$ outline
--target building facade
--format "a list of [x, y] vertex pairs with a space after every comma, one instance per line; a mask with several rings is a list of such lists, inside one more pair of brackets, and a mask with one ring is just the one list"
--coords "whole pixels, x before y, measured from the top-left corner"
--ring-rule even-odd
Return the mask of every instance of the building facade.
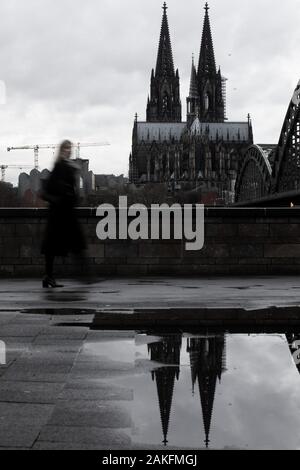
[[192, 62], [189, 95], [187, 99], [187, 113], [186, 120], [182, 122], [182, 104], [180, 96], [180, 78], [178, 69], [175, 70], [168, 22], [166, 2], [164, 3], [162, 23], [156, 65], [151, 74], [150, 94], [148, 98], [146, 113], [146, 121], [141, 123], [136, 116], [133, 129], [132, 148], [129, 160], [129, 174], [130, 182], [140, 186], [152, 183], [165, 183], [175, 191], [194, 190], [199, 192], [201, 201], [205, 202], [206, 195], [213, 194], [212, 202], [232, 203], [234, 199], [234, 190], [238, 169], [242, 162], [245, 151], [254, 142], [250, 115], [245, 122], [229, 122], [226, 118], [226, 96], [225, 81], [219, 68], [217, 71], [210, 22], [208, 5], [206, 2], [203, 31], [197, 69], [193, 58]]

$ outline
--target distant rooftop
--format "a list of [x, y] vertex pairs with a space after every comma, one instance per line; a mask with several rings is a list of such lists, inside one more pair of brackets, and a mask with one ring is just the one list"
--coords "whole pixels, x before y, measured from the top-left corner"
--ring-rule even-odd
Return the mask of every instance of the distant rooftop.
[[208, 134], [210, 139], [214, 141], [217, 140], [217, 136], [224, 139], [224, 140], [247, 141], [250, 139], [249, 130], [249, 126], [248, 122], [236, 122], [214, 123], [207, 123], [201, 122], [197, 118], [191, 126], [191, 132], [197, 135], [203, 135]]
[[[191, 126], [191, 132], [197, 135], [204, 135], [208, 133], [210, 139], [214, 141], [217, 140], [217, 136], [225, 140], [236, 141], [240, 140], [243, 141], [247, 141], [250, 139], [248, 122], [236, 122], [214, 123], [209, 123], [201, 122], [197, 118]], [[186, 129], [187, 124], [186, 122], [178, 123], [163, 123], [141, 122], [137, 122], [137, 132], [138, 142], [162, 141], [179, 140]]]
[[137, 122], [137, 133], [139, 142], [144, 141], [151, 141], [155, 140], [169, 141], [173, 139], [178, 140], [180, 139], [186, 127], [186, 122], [178, 123], [163, 123], [141, 122]]

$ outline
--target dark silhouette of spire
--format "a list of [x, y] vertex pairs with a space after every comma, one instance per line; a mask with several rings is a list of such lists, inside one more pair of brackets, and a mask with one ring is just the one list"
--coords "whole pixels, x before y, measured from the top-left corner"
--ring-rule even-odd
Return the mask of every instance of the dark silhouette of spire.
[[194, 56], [193, 54], [192, 61], [191, 73], [190, 84], [190, 88], [189, 95], [187, 99], [187, 123], [189, 127], [192, 124], [196, 118], [199, 111], [200, 103], [200, 99], [198, 89], [198, 82], [196, 68], [194, 62]]
[[194, 56], [193, 54], [192, 59], [191, 75], [190, 82], [190, 86], [189, 97], [192, 98], [197, 98], [199, 97], [197, 79], [197, 75], [196, 68], [194, 62]]
[[163, 9], [163, 15], [158, 50], [155, 74], [153, 68], [151, 75], [151, 88], [150, 99], [147, 104], [147, 122], [181, 122], [181, 112], [182, 114], [180, 95], [180, 82], [178, 68], [175, 72], [169, 28], [167, 13], [167, 6], [164, 2]]
[[148, 350], [151, 355], [151, 360], [157, 362], [168, 365], [168, 367], [162, 367], [152, 372], [152, 379], [156, 381], [161, 420], [163, 433], [163, 444], [166, 446], [168, 442], [167, 438], [168, 434], [175, 382], [175, 378], [179, 380], [180, 364], [180, 355], [182, 340], [181, 335], [172, 335], [168, 336], [164, 336], [160, 342], [148, 345]]
[[220, 69], [217, 73], [215, 58], [212, 36], [210, 24], [210, 20], [208, 12], [209, 8], [206, 2], [205, 9], [205, 13], [199, 60], [197, 76], [200, 106], [199, 119], [203, 122], [224, 122], [225, 118], [225, 89]]
[[209, 440], [212, 415], [214, 402], [217, 379], [217, 375], [212, 371], [206, 371], [206, 374], [199, 374], [198, 380], [200, 397], [201, 401], [202, 410], [204, 427], [205, 435], [205, 443], [207, 449], [209, 447], [210, 439]]
[[212, 36], [211, 32], [210, 21], [208, 12], [209, 8], [206, 2], [205, 8], [205, 12], [204, 25], [203, 29], [201, 46], [199, 60], [198, 70], [198, 74], [209, 74], [213, 75], [216, 74], [216, 65], [214, 51]]
[[158, 52], [155, 77], [159, 77], [166, 76], [171, 77], [175, 77], [175, 72], [173, 58], [171, 42], [169, 30], [168, 20], [167, 13], [167, 6], [164, 2], [163, 11], [164, 11], [163, 16], [160, 36]]
[[163, 433], [163, 444], [166, 446], [168, 442], [168, 434], [172, 403], [174, 390], [176, 372], [171, 368], [163, 368], [158, 370], [153, 373], [153, 379], [156, 378], [157, 389], [159, 404], [162, 427]]
[[225, 362], [226, 346], [224, 334], [217, 336], [212, 336], [196, 338], [192, 338], [188, 340], [188, 344], [187, 351], [190, 355], [190, 362], [193, 387], [193, 391], [197, 378], [199, 388], [205, 437], [205, 444], [206, 448], [209, 448], [211, 423], [215, 395], [217, 380], [221, 380], [222, 373], [225, 369]]

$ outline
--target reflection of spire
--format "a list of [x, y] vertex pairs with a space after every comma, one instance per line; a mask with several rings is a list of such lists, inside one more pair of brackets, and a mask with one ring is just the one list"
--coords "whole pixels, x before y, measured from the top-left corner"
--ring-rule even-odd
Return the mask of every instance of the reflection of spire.
[[[300, 348], [299, 350], [300, 342], [300, 333], [286, 333], [286, 338], [288, 342], [290, 351], [293, 357], [294, 361], [299, 373], [300, 373]], [[299, 354], [296, 353], [298, 352]]]
[[190, 357], [190, 364], [191, 372], [192, 386], [193, 396], [195, 392], [195, 386], [197, 379], [197, 372], [200, 367], [200, 362], [201, 358], [199, 354], [200, 347], [200, 343], [201, 339], [199, 338], [191, 338], [193, 339], [188, 339], [187, 346], [187, 352], [189, 353]]
[[148, 345], [148, 351], [150, 352], [152, 361], [158, 362], [169, 365], [169, 367], [162, 367], [152, 372], [152, 379], [156, 380], [159, 404], [164, 439], [163, 442], [166, 447], [168, 442], [167, 438], [169, 426], [173, 396], [175, 382], [175, 378], [179, 379], [180, 354], [182, 341], [181, 335], [169, 335], [163, 337], [160, 342]]
[[198, 382], [202, 409], [205, 437], [205, 444], [208, 449], [210, 440], [209, 439], [215, 394], [217, 379], [221, 379], [222, 372], [225, 370], [225, 339], [224, 335], [219, 335], [219, 336], [192, 338], [188, 340], [188, 344], [187, 351], [190, 355], [190, 361], [193, 385], [193, 389], [197, 378]]

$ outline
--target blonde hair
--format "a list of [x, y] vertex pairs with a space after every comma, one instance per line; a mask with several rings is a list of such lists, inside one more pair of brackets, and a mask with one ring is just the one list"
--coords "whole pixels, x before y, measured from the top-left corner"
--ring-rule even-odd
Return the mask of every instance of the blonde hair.
[[60, 161], [63, 157], [63, 152], [66, 147], [73, 146], [72, 142], [69, 140], [65, 140], [60, 144], [56, 160], [56, 162]]

